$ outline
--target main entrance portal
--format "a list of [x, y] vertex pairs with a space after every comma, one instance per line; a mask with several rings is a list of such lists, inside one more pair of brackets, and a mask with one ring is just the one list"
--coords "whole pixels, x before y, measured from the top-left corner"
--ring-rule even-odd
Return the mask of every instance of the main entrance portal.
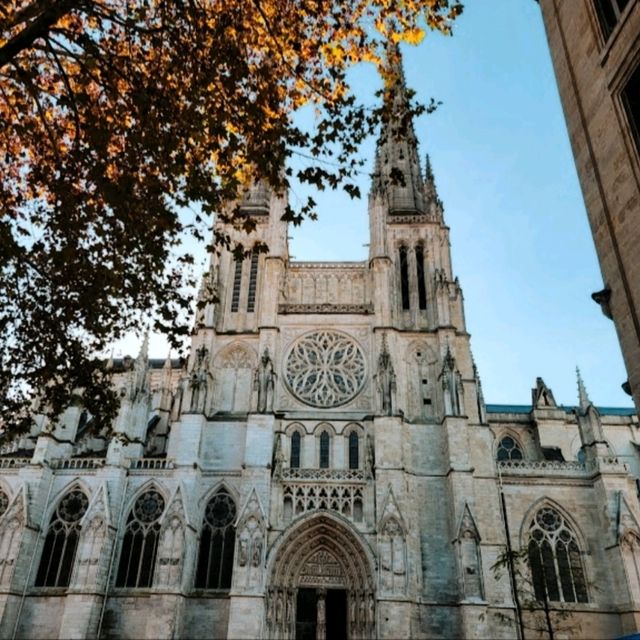
[[347, 591], [342, 589], [317, 589], [301, 588], [297, 590], [295, 640], [347, 640], [348, 636], [347, 625]]
[[361, 638], [375, 638], [375, 602], [372, 560], [365, 543], [360, 541], [356, 532], [347, 524], [330, 514], [316, 514], [303, 519], [284, 534], [274, 547], [271, 563], [271, 581], [267, 596], [266, 622], [270, 638], [286, 640], [354, 640]]

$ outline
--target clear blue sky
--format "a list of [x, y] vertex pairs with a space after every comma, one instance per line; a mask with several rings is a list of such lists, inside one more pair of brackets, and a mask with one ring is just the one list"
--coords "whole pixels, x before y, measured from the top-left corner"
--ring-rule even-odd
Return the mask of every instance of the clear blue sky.
[[[619, 387], [626, 378], [613, 323], [603, 316], [589, 294], [603, 287], [572, 156], [539, 8], [535, 0], [467, 0], [465, 10], [456, 25], [452, 38], [430, 33], [419, 47], [403, 47], [406, 80], [423, 103], [432, 97], [443, 102], [435, 114], [422, 116], [416, 125], [422, 155], [430, 153], [451, 236], [454, 271], [463, 286], [468, 331], [472, 334], [472, 346], [488, 403], [529, 403], [536, 376], [542, 376], [562, 404], [576, 403], [575, 366], [579, 365], [592, 400], [600, 406], [632, 406], [631, 400]], [[343, 193], [318, 195], [319, 220], [291, 230], [291, 253], [299, 260], [365, 260], [368, 235], [366, 200], [352, 201]], [[362, 100], [372, 103], [378, 81], [372, 69], [362, 67], [353, 74], [355, 86]], [[367, 194], [369, 179], [363, 176], [361, 188]], [[374, 144], [364, 152], [371, 159]]]
[[[575, 366], [579, 365], [592, 400], [599, 406], [632, 406], [631, 400], [619, 387], [626, 377], [613, 323], [603, 316], [589, 294], [603, 287], [575, 169], [539, 8], [535, 0], [467, 0], [464, 13], [457, 22], [452, 38], [430, 33], [420, 47], [403, 47], [406, 80], [425, 104], [431, 97], [443, 102], [435, 114], [422, 116], [416, 125], [422, 155], [430, 154], [451, 237], [454, 271], [463, 286], [467, 324], [487, 403], [529, 404], [536, 376], [542, 376], [561, 404], [575, 404], [577, 397]], [[366, 197], [353, 201], [344, 193], [313, 194], [319, 204], [319, 220], [291, 229], [291, 253], [297, 260], [363, 260], [367, 257], [368, 227]], [[371, 66], [362, 66], [352, 74], [355, 89], [362, 100], [372, 105], [379, 80]], [[115, 355], [138, 352], [139, 340], [132, 337], [116, 346]], [[168, 348], [160, 336], [152, 336], [150, 353], [156, 357], [165, 357]], [[369, 191], [369, 178], [363, 174], [360, 186], [364, 196]], [[366, 157], [373, 158], [374, 141], [362, 150]], [[305, 193], [297, 188], [291, 195], [293, 201]]]

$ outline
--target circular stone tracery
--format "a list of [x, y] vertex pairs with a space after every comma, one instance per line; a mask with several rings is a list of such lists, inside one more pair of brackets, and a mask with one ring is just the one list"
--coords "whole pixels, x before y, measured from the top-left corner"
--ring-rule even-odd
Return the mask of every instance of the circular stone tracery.
[[317, 331], [303, 336], [296, 341], [290, 349], [285, 361], [285, 380], [293, 395], [304, 403], [321, 408], [329, 408], [344, 404], [354, 398], [361, 390], [364, 384], [366, 369], [364, 354], [356, 342], [351, 337], [336, 331]]

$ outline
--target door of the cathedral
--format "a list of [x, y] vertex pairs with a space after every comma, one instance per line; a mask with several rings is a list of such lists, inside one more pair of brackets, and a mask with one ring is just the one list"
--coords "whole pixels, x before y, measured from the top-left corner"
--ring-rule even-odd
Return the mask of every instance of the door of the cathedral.
[[296, 605], [296, 623], [295, 640], [347, 640], [348, 636], [347, 611], [347, 593], [345, 589], [301, 588], [297, 590]]

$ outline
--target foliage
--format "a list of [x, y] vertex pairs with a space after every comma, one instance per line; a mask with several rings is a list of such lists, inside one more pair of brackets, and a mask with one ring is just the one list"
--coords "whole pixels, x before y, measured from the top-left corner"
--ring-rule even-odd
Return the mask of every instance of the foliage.
[[[546, 635], [550, 640], [554, 640], [557, 633], [571, 633], [576, 631], [577, 623], [572, 620], [572, 614], [571, 610], [555, 607], [548, 599], [544, 579], [540, 585], [545, 595], [544, 600], [536, 599], [535, 587], [532, 575], [528, 548], [517, 550], [504, 549], [498, 556], [491, 568], [494, 574], [495, 579], [499, 580], [504, 573], [508, 573], [517, 592], [517, 597], [521, 611], [526, 614], [521, 617], [522, 632], [527, 629], [533, 631], [535, 637], [539, 637], [541, 633]], [[513, 625], [513, 618], [499, 614], [505, 624]]]
[[[202, 241], [215, 211], [249, 232], [255, 223], [227, 206], [254, 179], [266, 179], [275, 189], [284, 189], [292, 176], [282, 169], [291, 153], [303, 153], [315, 161], [297, 177], [321, 188], [343, 186], [352, 196], [358, 193], [350, 179], [358, 165], [357, 144], [376, 127], [385, 110], [368, 110], [351, 94], [345, 74], [349, 66], [366, 60], [378, 66], [387, 84], [398, 81], [384, 56], [386, 42], [418, 43], [428, 29], [447, 33], [462, 8], [457, 0], [20, 0], [6, 0], [0, 7], [0, 381], [4, 432], [27, 427], [28, 404], [38, 388], [41, 404], [53, 417], [65, 406], [74, 390], [84, 390], [84, 402], [99, 426], [111, 418], [117, 402], [109, 388], [103, 355], [110, 343], [150, 322], [177, 346], [187, 333], [193, 258], [183, 242], [189, 232]], [[319, 115], [314, 132], [301, 131], [292, 123], [292, 112], [310, 103]], [[311, 199], [296, 211], [289, 208], [285, 216], [296, 224], [314, 212]], [[212, 244], [225, 244], [240, 253], [246, 250], [219, 233]]]

